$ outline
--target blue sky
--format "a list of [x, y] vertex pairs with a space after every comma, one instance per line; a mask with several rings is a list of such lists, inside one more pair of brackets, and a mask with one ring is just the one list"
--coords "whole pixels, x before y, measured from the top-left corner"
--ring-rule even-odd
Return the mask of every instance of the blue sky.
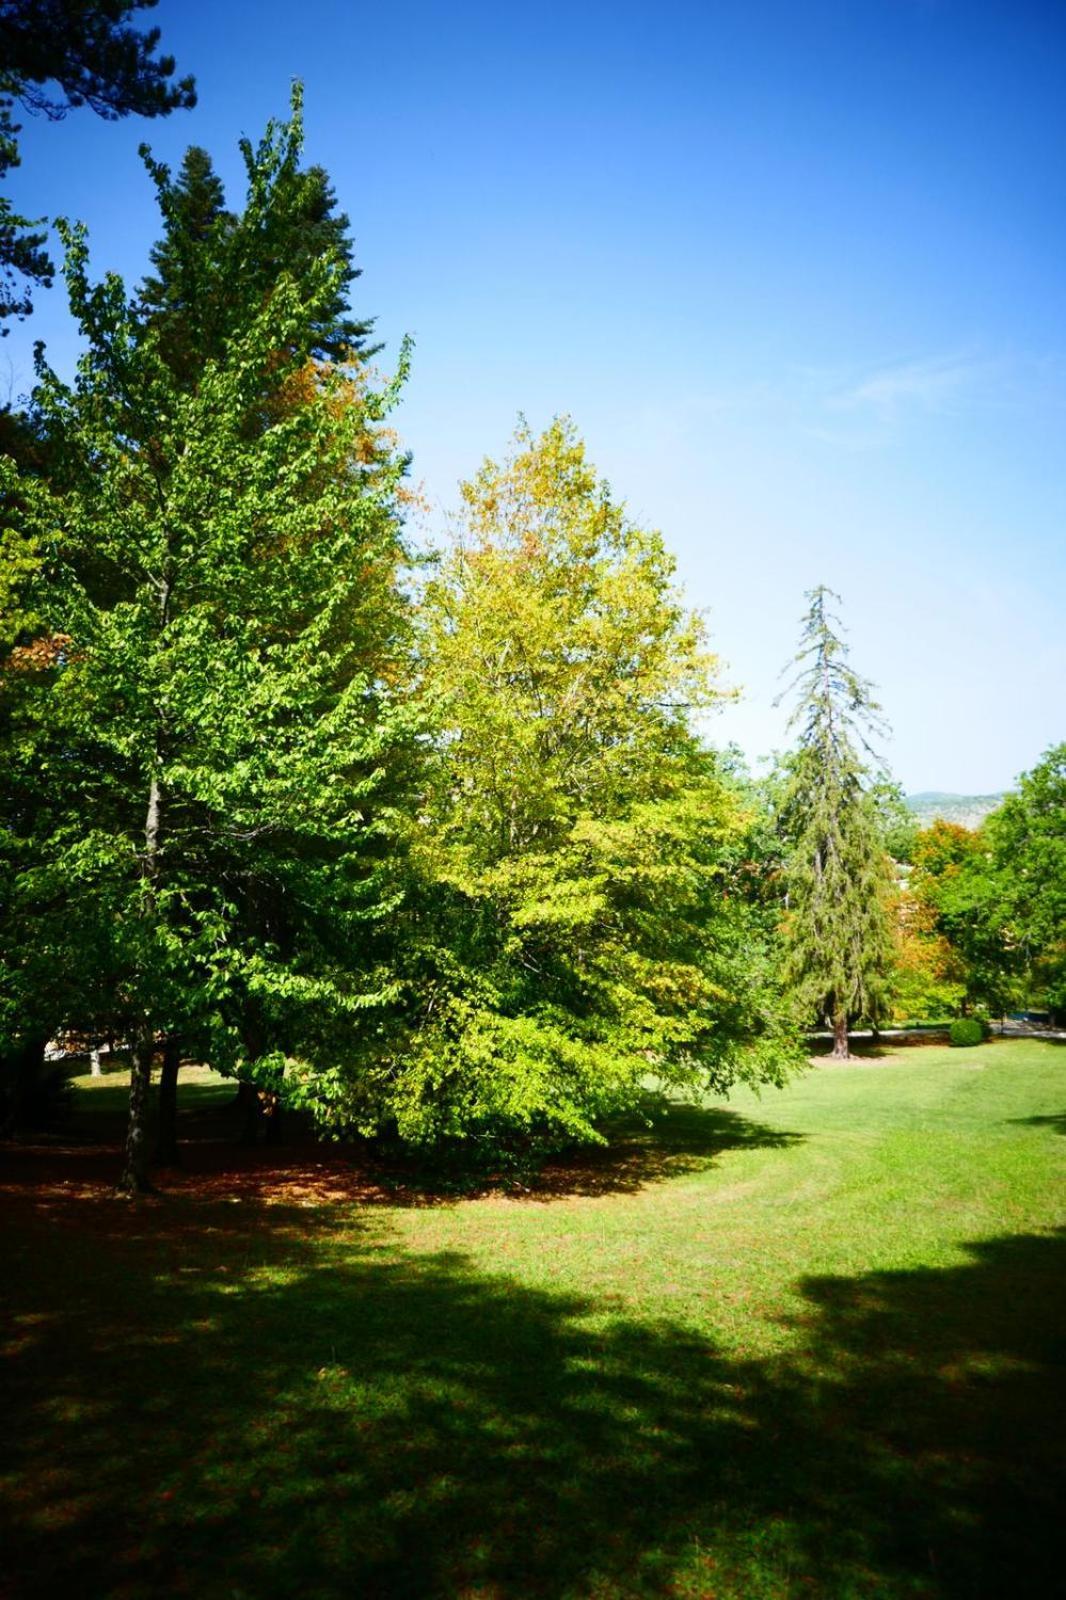
[[[658, 4], [358, 4], [335, 0], [163, 0], [154, 16], [181, 70], [197, 74], [200, 106], [163, 122], [105, 125], [83, 110], [53, 127], [27, 118], [23, 167], [9, 182], [15, 202], [88, 222], [94, 267], [139, 277], [158, 226], [137, 143], [175, 162], [189, 142], [207, 146], [238, 201], [236, 141], [286, 109], [290, 77], [305, 79], [309, 158], [327, 166], [358, 241], [357, 311], [376, 317], [386, 365], [404, 331], [416, 338], [415, 367], [399, 421], [438, 523], [459, 479], [504, 446], [520, 409], [534, 425], [571, 412], [600, 468], [637, 517], [663, 529], [691, 602], [706, 611], [713, 639], [743, 697], [713, 721], [712, 738], [737, 740], [753, 758], [786, 742], [782, 713], [771, 706], [809, 586], [825, 581], [841, 593], [856, 665], [876, 682], [895, 734], [885, 753], [905, 788], [1001, 789], [1065, 734], [1066, 634], [1066, 10], [1059, 0], [732, 0]], [[0, 385], [26, 389], [34, 337], [65, 370], [76, 348], [59, 290], [0, 347]]]

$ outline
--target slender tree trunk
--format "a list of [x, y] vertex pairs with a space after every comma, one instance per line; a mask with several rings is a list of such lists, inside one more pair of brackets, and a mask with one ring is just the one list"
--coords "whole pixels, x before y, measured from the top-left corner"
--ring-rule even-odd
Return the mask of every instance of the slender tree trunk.
[[[264, 1122], [264, 1109], [258, 1085], [251, 1081], [243, 1080], [239, 1083], [238, 1102], [241, 1112], [241, 1142], [245, 1144], [257, 1144]], [[241, 1031], [245, 1055], [248, 1061], [253, 1063], [263, 1054], [263, 1037], [257, 1014], [253, 1010], [244, 1016]]]
[[282, 1141], [283, 1128], [281, 1099], [276, 1093], [269, 1097], [263, 1109], [266, 1144], [276, 1144]]
[[150, 1025], [144, 1024], [134, 1040], [131, 1067], [129, 1107], [124, 1168], [118, 1186], [119, 1192], [132, 1195], [155, 1192], [147, 1176], [148, 1159], [147, 1144], [147, 1110], [152, 1062], [154, 1054], [154, 1039]]
[[153, 774], [150, 784], [145, 826], [145, 849], [144, 876], [152, 889], [151, 902], [154, 911], [155, 897], [154, 893], [158, 872], [159, 841], [160, 837], [162, 796], [158, 777]]
[[262, 1123], [262, 1109], [257, 1086], [250, 1082], [242, 1080], [239, 1084], [237, 1101], [241, 1115], [240, 1141], [244, 1144], [256, 1144]]
[[[134, 1041], [131, 1069], [129, 1107], [124, 1169], [117, 1185], [120, 1193], [133, 1194], [153, 1191], [147, 1177], [148, 1158], [146, 1132], [147, 1105], [154, 1046], [154, 1034], [150, 1019], [146, 1017], [140, 1025]], [[161, 791], [157, 775], [154, 771], [150, 782], [145, 825], [145, 852], [141, 874], [147, 886], [145, 916], [152, 916], [156, 908], [155, 886], [157, 881], [161, 806]]]
[[833, 1027], [834, 1043], [831, 1058], [837, 1060], [850, 1060], [847, 1017], [846, 1013], [838, 1012], [833, 1015]]
[[155, 1164], [164, 1167], [171, 1167], [181, 1164], [177, 1138], [177, 1091], [181, 1052], [179, 1039], [170, 1036], [164, 1045], [158, 1099], [158, 1125], [155, 1155]]

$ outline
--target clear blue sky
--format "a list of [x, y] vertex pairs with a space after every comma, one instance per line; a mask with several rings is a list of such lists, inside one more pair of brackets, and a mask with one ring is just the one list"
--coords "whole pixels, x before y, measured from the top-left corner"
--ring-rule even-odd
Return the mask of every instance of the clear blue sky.
[[[28, 125], [13, 199], [89, 223], [94, 267], [139, 277], [158, 226], [136, 144], [174, 161], [192, 141], [209, 147], [222, 174], [237, 179], [236, 140], [286, 109], [290, 77], [306, 81], [308, 156], [328, 168], [358, 240], [357, 311], [374, 316], [389, 353], [406, 330], [416, 337], [415, 368], [399, 422], [433, 507], [452, 505], [456, 480], [504, 445], [520, 409], [538, 426], [559, 410], [573, 413], [597, 464], [638, 517], [663, 529], [692, 602], [702, 608], [742, 701], [715, 720], [713, 737], [737, 740], [753, 758], [784, 742], [782, 714], [770, 706], [809, 586], [824, 580], [842, 593], [856, 665], [876, 681], [896, 735], [885, 753], [907, 789], [1001, 789], [1066, 733], [1066, 269], [1066, 5], [1058, 0], [706, 0], [701, 4], [373, 4], [339, 0], [162, 0], [155, 17], [182, 70], [197, 74], [200, 107], [162, 122], [105, 125], [83, 110], [58, 126]], [[31, 339], [43, 336], [56, 365], [68, 369], [75, 347], [59, 290], [0, 349], [14, 392], [28, 387]]]

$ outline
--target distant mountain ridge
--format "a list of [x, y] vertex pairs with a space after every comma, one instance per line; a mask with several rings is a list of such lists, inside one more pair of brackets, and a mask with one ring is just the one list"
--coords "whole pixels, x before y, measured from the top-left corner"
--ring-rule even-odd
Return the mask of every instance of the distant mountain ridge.
[[937, 791], [927, 791], [905, 797], [905, 805], [923, 826], [929, 826], [936, 820], [941, 820], [972, 829], [978, 827], [988, 814], [997, 808], [1005, 797], [1005, 792], [984, 795], [970, 796]]

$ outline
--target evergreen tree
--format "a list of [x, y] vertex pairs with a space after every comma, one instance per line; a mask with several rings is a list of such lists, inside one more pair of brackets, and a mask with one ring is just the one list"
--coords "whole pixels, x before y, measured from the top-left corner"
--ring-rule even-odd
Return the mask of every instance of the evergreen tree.
[[[16, 100], [29, 110], [57, 121], [73, 108], [86, 105], [108, 121], [134, 114], [153, 117], [196, 104], [193, 80], [188, 77], [173, 82], [174, 58], [155, 55], [161, 30], [140, 31], [129, 24], [130, 14], [152, 8], [157, 0], [0, 0], [0, 177], [20, 163], [18, 144], [19, 124], [12, 119]], [[42, 226], [16, 214], [7, 199], [0, 196], [0, 318], [26, 316], [33, 307], [23, 279], [50, 285], [54, 269], [45, 249], [47, 234]]]
[[337, 213], [334, 193], [324, 169], [300, 166], [302, 90], [296, 84], [293, 95], [294, 120], [286, 137], [275, 142], [269, 173], [262, 167], [263, 153], [245, 140], [240, 143], [250, 192], [261, 182], [270, 185], [270, 207], [251, 206], [236, 214], [226, 208], [223, 189], [206, 150], [190, 147], [176, 178], [142, 146], [142, 156], [153, 179], [164, 224], [163, 236], [150, 253], [153, 270], [140, 287], [139, 310], [158, 333], [161, 351], [180, 380], [193, 388], [206, 357], [221, 356], [226, 340], [251, 317], [285, 274], [298, 282], [320, 260], [328, 256], [335, 262], [335, 281], [320, 305], [309, 313], [315, 319], [302, 343], [309, 358], [341, 363], [377, 353], [368, 343], [372, 323], [351, 316], [347, 299], [360, 271], [354, 264], [349, 218]]
[[226, 239], [237, 224], [237, 218], [226, 206], [224, 189], [207, 151], [194, 145], [186, 151], [177, 178], [171, 181], [168, 169], [153, 160], [147, 146], [142, 146], [142, 156], [155, 182], [165, 232], [149, 253], [153, 271], [141, 282], [140, 309], [156, 328], [161, 352], [179, 380], [194, 388], [202, 368], [201, 353], [219, 357], [228, 324], [238, 322], [232, 298], [228, 299], [221, 271]]
[[797, 674], [786, 692], [798, 696], [789, 727], [798, 729], [798, 748], [791, 758], [780, 821], [787, 844], [786, 976], [807, 1013], [825, 1018], [834, 1032], [833, 1057], [847, 1060], [849, 1026], [861, 1019], [876, 1023], [885, 1012], [892, 963], [893, 939], [889, 905], [893, 878], [875, 793], [870, 791], [870, 737], [885, 728], [870, 684], [851, 667], [847, 647], [828, 608], [835, 595], [822, 585], [809, 592], [810, 605], [803, 622]]
[[[238, 288], [224, 338], [206, 351], [194, 386], [173, 358], [172, 323], [147, 317], [114, 276], [91, 286], [82, 233], [68, 229], [66, 272], [72, 307], [88, 346], [71, 387], [42, 365], [34, 405], [54, 463], [50, 484], [28, 497], [22, 520], [50, 551], [34, 600], [57, 647], [41, 676], [38, 715], [69, 764], [20, 889], [28, 901], [61, 883], [75, 924], [91, 915], [111, 930], [103, 972], [112, 1022], [135, 1041], [124, 1186], [145, 1185], [144, 1104], [154, 1050], [178, 1040], [221, 1067], [270, 1075], [289, 1054], [343, 1056], [374, 1011], [392, 1003], [396, 986], [380, 929], [396, 896], [394, 817], [407, 750], [406, 723], [394, 700], [408, 625], [398, 574], [404, 558], [395, 498], [406, 463], [379, 434], [392, 392], [373, 393], [358, 368], [313, 359], [350, 270], [343, 250], [301, 259], [298, 274], [279, 262], [265, 293]], [[233, 231], [268, 236], [289, 208], [302, 135], [298, 104], [289, 124], [273, 125], [248, 159], [248, 200]], [[172, 212], [168, 237], [195, 269], [198, 246], [210, 258], [216, 235], [193, 207], [187, 242]], [[57, 928], [51, 959], [61, 974], [72, 961], [71, 945]]]

